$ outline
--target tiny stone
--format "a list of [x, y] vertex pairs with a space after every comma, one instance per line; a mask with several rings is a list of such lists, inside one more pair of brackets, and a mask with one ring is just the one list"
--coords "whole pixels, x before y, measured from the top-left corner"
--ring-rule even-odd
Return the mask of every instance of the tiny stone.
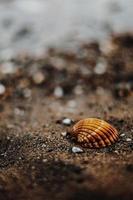
[[119, 152], [117, 150], [113, 151], [117, 154], [119, 154]]
[[35, 166], [30, 167], [33, 169], [35, 169]]
[[20, 110], [19, 108], [15, 108], [14, 111], [15, 114], [17, 115], [24, 116], [25, 113], [24, 110]]
[[31, 97], [31, 90], [27, 88], [25, 90], [24, 88], [23, 94], [24, 92], [24, 97], [27, 98]]
[[5, 93], [6, 89], [4, 85], [0, 83], [0, 95], [3, 95]]
[[124, 133], [119, 136], [123, 137], [125, 136], [125, 135]]
[[75, 153], [82, 153], [83, 151], [81, 148], [77, 147], [73, 146], [75, 147], [72, 147], [72, 152]]
[[106, 71], [107, 66], [105, 61], [102, 59], [102, 60], [98, 62], [94, 69], [94, 73], [99, 74], [100, 75], [105, 73]]
[[54, 91], [54, 96], [59, 98], [63, 96], [64, 94], [63, 89], [59, 86], [55, 88]]
[[38, 72], [34, 74], [32, 78], [34, 79], [32, 80], [36, 83], [34, 84], [40, 84], [44, 82], [45, 81], [45, 77], [43, 73], [42, 72]]
[[43, 159], [42, 162], [45, 163], [49, 160], [46, 159]]
[[7, 136], [7, 140], [10, 140], [10, 138], [11, 137]]
[[68, 101], [67, 105], [69, 106], [67, 107], [74, 108], [75, 108], [77, 104], [76, 101], [72, 100], [71, 100], [69, 101]]
[[67, 118], [66, 118], [62, 120], [62, 123], [65, 125], [71, 125], [72, 121], [71, 119]]
[[45, 148], [46, 146], [46, 144], [42, 144], [42, 147]]
[[61, 58], [57, 57], [51, 57], [50, 63], [56, 67], [56, 68], [60, 70], [64, 69], [65, 65], [65, 61]]
[[104, 88], [100, 87], [97, 87], [96, 91], [98, 95], [102, 95], [100, 96], [105, 95], [105, 91]]
[[75, 95], [79, 95], [83, 94], [83, 90], [81, 86], [79, 85], [77, 85], [74, 89], [74, 93]]
[[63, 132], [60, 134], [64, 137], [68, 136], [67, 135], [67, 132]]
[[127, 138], [126, 141], [129, 142], [133, 140], [131, 138]]
[[87, 68], [85, 67], [81, 67], [81, 71], [82, 75], [87, 76], [91, 75], [91, 71]]

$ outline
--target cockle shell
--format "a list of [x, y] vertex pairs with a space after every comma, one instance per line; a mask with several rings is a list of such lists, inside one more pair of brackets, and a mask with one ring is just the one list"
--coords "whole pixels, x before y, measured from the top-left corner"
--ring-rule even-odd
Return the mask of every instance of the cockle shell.
[[88, 118], [86, 119], [80, 120], [79, 122], [74, 125], [70, 132], [71, 136], [74, 137], [79, 144], [84, 147], [95, 148], [100, 148], [108, 146], [114, 143], [118, 138], [118, 133], [116, 129], [111, 125], [103, 120], [95, 118]]

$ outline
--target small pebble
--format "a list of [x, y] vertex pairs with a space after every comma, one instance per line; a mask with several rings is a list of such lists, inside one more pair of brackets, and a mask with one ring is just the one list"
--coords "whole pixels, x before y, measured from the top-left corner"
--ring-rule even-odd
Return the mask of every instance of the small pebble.
[[81, 74], [85, 76], [87, 76], [91, 75], [91, 71], [87, 68], [83, 66], [82, 66], [80, 70], [81, 70]]
[[15, 114], [20, 116], [24, 116], [25, 112], [24, 110], [20, 110], [19, 108], [15, 108], [14, 111]]
[[60, 98], [64, 95], [64, 91], [63, 91], [62, 87], [59, 86], [55, 88], [54, 91], [54, 96]]
[[25, 98], [30, 98], [31, 96], [31, 90], [27, 88], [25, 89], [24, 89], [23, 93]]
[[125, 136], [125, 135], [124, 133], [119, 136], [123, 137]]
[[98, 88], [97, 86], [96, 92], [98, 95], [103, 96], [105, 95], [106, 91], [103, 89], [105, 88], [103, 88], [99, 86]]
[[99, 75], [104, 74], [106, 71], [107, 65], [105, 61], [106, 60], [100, 59], [102, 60], [98, 62], [94, 69], [94, 73], [98, 74]]
[[42, 162], [45, 163], [49, 160], [46, 159], [43, 159]]
[[59, 70], [61, 70], [65, 68], [65, 64], [66, 64], [64, 59], [63, 59], [59, 57], [51, 57], [50, 62], [53, 66], [54, 66]]
[[45, 77], [43, 73], [42, 72], [38, 72], [34, 74], [33, 77], [32, 77], [35, 84], [40, 84], [44, 82], [45, 81]]
[[34, 170], [35, 168], [35, 166], [30, 167]]
[[66, 118], [62, 120], [62, 124], [70, 126], [68, 125], [71, 125], [72, 121], [72, 120], [68, 118]]
[[119, 152], [117, 150], [113, 151], [117, 154], [119, 154]]
[[42, 144], [42, 147], [45, 148], [46, 146], [46, 144]]
[[81, 86], [79, 85], [77, 85], [74, 89], [74, 94], [77, 95], [82, 95], [83, 94], [83, 90]]
[[129, 142], [133, 140], [131, 138], [127, 138], [126, 141]]
[[11, 137], [7, 136], [7, 140], [10, 140], [10, 138]]
[[67, 132], [63, 132], [60, 134], [64, 137], [68, 136], [67, 135]]
[[77, 104], [75, 100], [70, 100], [69, 102], [68, 100], [67, 106], [71, 108], [75, 108]]
[[73, 146], [75, 147], [72, 147], [72, 152], [75, 153], [82, 153], [83, 151], [81, 148], [77, 147]]
[[4, 85], [0, 83], [0, 95], [3, 95], [5, 93], [6, 89]]

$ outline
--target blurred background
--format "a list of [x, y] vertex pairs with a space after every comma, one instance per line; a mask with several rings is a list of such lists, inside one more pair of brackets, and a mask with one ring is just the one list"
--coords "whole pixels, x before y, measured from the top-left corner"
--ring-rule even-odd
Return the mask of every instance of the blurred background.
[[[26, 199], [39, 200], [45, 199], [50, 200], [65, 200], [98, 200], [116, 200], [120, 199], [125, 200], [131, 200], [133, 195], [132, 181], [133, 183], [133, 164], [133, 88], [133, 0], [0, 0], [0, 200], [22, 200]], [[87, 117], [94, 117], [103, 119], [113, 125], [118, 130], [119, 136], [118, 142], [106, 148], [95, 149], [83, 148], [79, 146], [77, 142], [72, 140], [68, 133], [73, 124], [79, 120]], [[72, 149], [76, 147], [76, 152]]]
[[133, 0], [99, 0], [97, 1], [91, 0], [27, 0], [0, 0], [0, 59], [6, 59], [10, 58], [19, 53], [26, 52], [29, 54], [34, 54], [39, 55], [45, 52], [48, 47], [53, 47], [75, 49], [76, 46], [93, 40], [99, 40], [102, 46], [111, 34], [117, 33], [133, 31]]

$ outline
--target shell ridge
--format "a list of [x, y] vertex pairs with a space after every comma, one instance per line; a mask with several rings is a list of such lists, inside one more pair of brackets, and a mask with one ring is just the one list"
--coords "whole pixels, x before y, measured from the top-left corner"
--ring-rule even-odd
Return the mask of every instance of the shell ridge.
[[[85, 131], [85, 130], [79, 131], [79, 134], [82, 134], [82, 136], [84, 136], [85, 140], [91, 143], [93, 143], [96, 142], [95, 138], [94, 137], [93, 138], [91, 134], [90, 135], [88, 131]], [[91, 136], [91, 137], [88, 137], [88, 135], [87, 134], [89, 134], [89, 136]], [[86, 134], [86, 133], [88, 133]]]
[[[114, 138], [111, 137], [112, 134], [110, 135], [107, 132], [108, 130], [106, 129], [103, 131], [103, 127], [100, 128], [101, 132], [105, 134], [105, 136], [103, 134], [101, 135], [101, 134], [99, 134], [99, 132], [96, 131], [96, 129], [99, 129], [97, 128], [98, 127], [93, 125], [93, 126], [86, 126], [86, 128], [89, 127], [89, 130], [93, 131], [93, 132], [96, 132], [102, 139], [104, 141], [104, 139], [107, 139], [108, 140], [108, 143], [112, 143], [114, 141]], [[110, 137], [111, 137], [111, 140], [110, 140]], [[94, 128], [93, 130], [92, 128]], [[105, 137], [105, 136], [107, 136]], [[91, 128], [90, 128], [91, 127]], [[101, 129], [102, 128], [102, 129]]]
[[[104, 132], [103, 131], [100, 126], [99, 128], [95, 130], [97, 134], [101, 136], [102, 140], [103, 141], [105, 145], [111, 144], [111, 143], [108, 137], [107, 138], [107, 134], [105, 138], [105, 135], [104, 135], [106, 133]], [[103, 135], [102, 133], [103, 133], [104, 133]]]
[[[105, 146], [105, 143], [102, 137], [100, 136], [102, 135], [97, 134], [97, 132], [91, 129], [88, 130], [92, 132], [90, 132], [91, 137], [95, 138], [95, 142], [97, 142], [99, 144], [101, 142], [103, 146], [103, 142]], [[97, 141], [97, 138], [93, 135], [91, 134], [93, 133], [98, 136], [99, 139]], [[83, 130], [85, 133], [89, 133], [89, 132], [83, 129]], [[95, 128], [95, 130], [96, 130], [96, 129]]]
[[115, 142], [118, 138], [118, 133], [116, 129], [112, 125], [105, 121], [100, 119], [92, 118], [89, 118], [81, 120], [75, 124], [71, 130], [71, 133], [81, 145], [85, 147], [89, 147], [92, 148], [92, 147], [96, 148], [105, 147], [110, 145]]
[[[102, 129], [106, 130], [105, 131], [104, 133], [106, 134], [107, 138], [110, 137], [111, 137], [111, 144], [116, 138], [111, 135], [115, 134], [109, 130], [106, 128], [105, 129], [102, 125]], [[93, 127], [97, 128], [97, 127], [93, 125], [95, 124], [90, 125], [89, 123], [89, 128], [90, 126]], [[84, 125], [87, 127], [88, 127], [88, 125]], [[110, 132], [110, 134], [107, 133]], [[97, 124], [96, 123], [96, 125], [97, 125]], [[99, 126], [100, 126], [100, 125], [99, 124]], [[108, 134], [108, 135], [107, 136], [107, 134]]]
[[[84, 131], [85, 133], [89, 133], [90, 135], [93, 136], [98, 143], [102, 138], [99, 135], [96, 134], [95, 131], [93, 131], [90, 128], [88, 132], [87, 128], [83, 128], [82, 131]], [[81, 129], [78, 129], [79, 130], [79, 133]], [[93, 133], [94, 133], [94, 134]], [[92, 134], [93, 134], [93, 135]]]

